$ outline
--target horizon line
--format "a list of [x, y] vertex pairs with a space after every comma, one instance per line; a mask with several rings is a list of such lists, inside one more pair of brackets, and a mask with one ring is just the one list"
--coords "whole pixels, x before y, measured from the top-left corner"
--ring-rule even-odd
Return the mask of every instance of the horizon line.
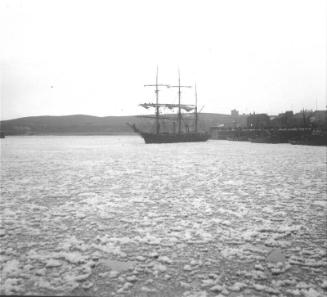
[[[140, 114], [120, 115], [107, 115], [103, 116], [86, 114], [63, 114], [61, 115], [38, 115], [24, 116], [5, 119], [0, 119], [0, 122], [6, 121], [15, 120], [26, 118], [45, 117], [60, 117], [79, 116], [85, 116], [101, 118], [112, 117], [135, 117], [140, 116], [145, 114]], [[269, 116], [275, 116], [291, 111], [295, 114], [305, 111], [309, 112], [322, 111], [327, 111], [327, 109], [314, 109], [316, 110], [310, 109], [303, 109], [297, 112], [293, 110], [287, 110], [283, 112], [281, 112], [277, 114], [271, 114], [263, 112], [255, 112], [255, 111], [248, 113], [240, 113], [239, 111], [239, 116], [249, 115], [254, 114], [266, 114]], [[199, 112], [199, 114], [211, 114], [224, 115], [231, 116], [231, 113], [226, 114], [228, 113], [207, 112]], [[184, 113], [187, 114], [192, 114], [191, 112], [189, 113]]]

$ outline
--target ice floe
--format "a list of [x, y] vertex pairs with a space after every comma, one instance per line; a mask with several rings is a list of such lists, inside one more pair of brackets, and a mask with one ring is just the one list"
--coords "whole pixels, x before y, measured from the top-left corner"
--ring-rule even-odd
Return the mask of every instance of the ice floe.
[[156, 146], [147, 146], [128, 136], [126, 145], [109, 137], [81, 138], [74, 142], [60, 137], [60, 145], [43, 138], [42, 150], [32, 142], [17, 138], [10, 144], [3, 159], [3, 186], [1, 195], [0, 262], [2, 282], [0, 294], [61, 295], [89, 295], [103, 297], [110, 293], [121, 296], [168, 296], [198, 297], [249, 296], [285, 296], [316, 297], [326, 295], [327, 286], [326, 223], [327, 196], [325, 192], [325, 151], [318, 148], [299, 147], [296, 156], [293, 147], [285, 145], [275, 146], [240, 143], [236, 145], [208, 141], [204, 149], [203, 144]]

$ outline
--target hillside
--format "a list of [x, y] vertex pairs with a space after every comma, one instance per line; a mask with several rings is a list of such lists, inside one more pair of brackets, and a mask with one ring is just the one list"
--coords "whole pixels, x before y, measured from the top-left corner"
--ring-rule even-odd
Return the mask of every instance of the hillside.
[[[85, 115], [70, 115], [66, 116], [41, 116], [27, 117], [10, 120], [0, 121], [0, 130], [4, 132], [7, 135], [104, 135], [127, 134], [134, 134], [130, 127], [125, 123], [134, 123], [141, 128], [149, 131], [153, 126], [153, 120], [134, 116], [114, 116], [100, 117]], [[232, 118], [228, 115], [205, 113], [201, 113], [199, 116], [199, 125], [200, 129], [208, 131], [211, 126], [223, 123], [232, 123]], [[163, 125], [163, 129], [168, 128]]]

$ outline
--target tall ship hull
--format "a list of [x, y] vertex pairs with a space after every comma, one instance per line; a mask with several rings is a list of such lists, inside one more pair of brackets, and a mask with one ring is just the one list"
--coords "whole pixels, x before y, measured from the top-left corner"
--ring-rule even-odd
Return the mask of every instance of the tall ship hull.
[[[156, 101], [155, 103], [145, 103], [139, 105], [147, 109], [154, 108], [155, 110], [155, 116], [143, 116], [143, 117], [155, 119], [155, 132], [148, 132], [141, 130], [134, 125], [136, 124], [128, 124], [132, 129], [142, 137], [147, 144], [156, 143], [170, 143], [193, 142], [205, 142], [210, 138], [210, 134], [206, 132], [202, 132], [198, 131], [198, 121], [197, 100], [196, 85], [195, 88], [195, 105], [187, 104], [181, 104], [181, 88], [191, 88], [191, 86], [182, 86], [180, 83], [180, 76], [179, 74], [178, 85], [174, 86], [165, 84], [158, 84], [158, 70], [157, 68], [156, 84], [146, 85], [144, 87], [155, 87]], [[178, 104], [166, 103], [159, 103], [159, 87], [174, 88], [178, 88]], [[159, 128], [162, 121], [173, 121], [173, 132], [166, 132]], [[174, 116], [162, 114], [160, 108], [177, 109], [177, 114]], [[190, 113], [186, 113], [188, 117], [183, 118], [182, 110], [188, 112], [193, 112], [192, 118], [194, 123], [190, 123], [189, 119]]]
[[210, 135], [206, 133], [188, 133], [176, 134], [162, 133], [160, 134], [150, 133], [141, 132], [139, 133], [143, 138], [146, 144], [153, 143], [170, 143], [191, 142], [203, 142], [207, 141], [210, 137]]

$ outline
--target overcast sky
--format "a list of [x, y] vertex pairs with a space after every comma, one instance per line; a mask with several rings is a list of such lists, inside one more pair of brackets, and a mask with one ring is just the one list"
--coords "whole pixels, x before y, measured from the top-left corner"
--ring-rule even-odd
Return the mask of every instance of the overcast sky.
[[[1, 119], [10, 119], [24, 116], [47, 115], [87, 114], [102, 116], [139, 114], [144, 112], [137, 104], [154, 100], [153, 89], [144, 88], [144, 84], [155, 82], [156, 67], [159, 66], [159, 79], [161, 83], [177, 84], [179, 67], [183, 84], [192, 85], [197, 82], [199, 106], [204, 105], [203, 112], [228, 113], [235, 107], [242, 113], [257, 112], [277, 114], [286, 110], [321, 109], [326, 107], [327, 25], [327, 0], [213, 0], [183, 1], [171, 0], [63, 1], [0, 0], [0, 77]], [[162, 90], [160, 100], [169, 103], [177, 103], [177, 89]], [[186, 89], [182, 95], [182, 103], [194, 103], [194, 89]]]

